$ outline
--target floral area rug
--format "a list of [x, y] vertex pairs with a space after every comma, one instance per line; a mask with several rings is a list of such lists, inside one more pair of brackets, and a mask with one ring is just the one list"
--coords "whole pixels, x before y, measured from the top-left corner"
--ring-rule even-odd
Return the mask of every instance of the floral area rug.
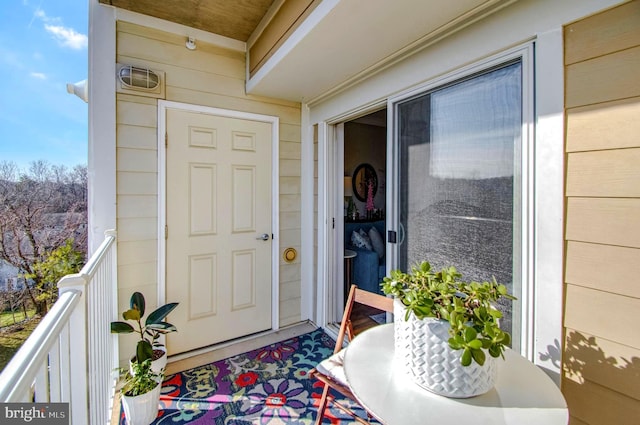
[[[281, 424], [313, 424], [316, 418], [317, 409], [323, 388], [316, 380], [307, 377], [307, 372], [332, 353], [335, 342], [319, 328], [312, 332], [287, 340], [190, 370], [167, 376], [163, 383], [160, 402], [161, 409], [153, 425], [188, 424], [242, 425], [247, 424], [274, 425]], [[339, 425], [357, 423], [329, 402], [323, 423]], [[335, 397], [365, 419], [367, 414], [357, 405], [343, 398], [336, 392]], [[127, 424], [122, 410], [119, 424]]]

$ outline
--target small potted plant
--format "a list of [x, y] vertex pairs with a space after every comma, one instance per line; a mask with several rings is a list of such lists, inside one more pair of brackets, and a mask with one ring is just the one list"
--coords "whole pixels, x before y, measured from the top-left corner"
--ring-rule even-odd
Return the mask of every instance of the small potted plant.
[[[510, 334], [499, 327], [499, 320], [503, 314], [494, 306], [500, 298], [516, 299], [509, 295], [505, 286], [496, 282], [495, 278], [489, 282], [464, 282], [454, 266], [445, 268], [438, 272], [433, 271], [429, 262], [422, 262], [407, 274], [395, 269], [382, 283], [383, 292], [394, 297], [395, 334], [396, 338], [396, 358], [400, 359], [417, 384], [439, 394], [454, 397], [468, 397], [481, 394], [492, 388], [496, 370], [492, 359], [502, 356], [505, 349], [511, 342]], [[469, 375], [467, 379], [453, 379], [460, 374]], [[457, 370], [446, 369], [449, 365]]]
[[152, 368], [157, 373], [163, 370], [166, 365], [167, 359], [165, 347], [160, 340], [160, 335], [166, 334], [177, 330], [175, 326], [164, 321], [167, 315], [177, 307], [178, 303], [172, 303], [166, 304], [158, 308], [149, 314], [142, 325], [142, 319], [145, 313], [145, 299], [142, 293], [138, 292], [134, 292], [130, 299], [130, 309], [125, 311], [122, 315], [124, 320], [133, 321], [135, 327], [129, 323], [120, 321], [111, 322], [111, 333], [125, 334], [126, 333], [137, 333], [141, 337], [136, 346], [136, 352], [132, 359], [131, 363], [140, 363], [148, 359], [152, 360]]
[[132, 364], [133, 371], [126, 370], [122, 371], [122, 384], [121, 391], [123, 408], [129, 425], [149, 425], [157, 417], [163, 372], [158, 373], [154, 372], [151, 366], [151, 359], [147, 359], [141, 362], [137, 362]]

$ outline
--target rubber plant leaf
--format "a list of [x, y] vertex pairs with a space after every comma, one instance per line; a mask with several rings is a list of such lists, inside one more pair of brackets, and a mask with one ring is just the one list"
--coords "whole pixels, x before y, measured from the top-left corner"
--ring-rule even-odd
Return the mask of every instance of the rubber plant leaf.
[[177, 331], [177, 328], [172, 324], [165, 322], [157, 322], [159, 323], [154, 323], [147, 325], [147, 329], [152, 329], [162, 333], [167, 333]]
[[170, 303], [160, 307], [151, 313], [147, 318], [144, 325], [148, 326], [152, 324], [156, 324], [161, 322], [167, 315], [177, 307], [178, 303]]
[[140, 317], [144, 316], [145, 310], [145, 299], [143, 295], [139, 292], [134, 292], [131, 297], [130, 300], [130, 308], [133, 309], [138, 309], [140, 312]]
[[111, 322], [111, 333], [130, 333], [134, 332], [134, 328], [129, 324], [125, 322], [121, 322], [117, 321], [115, 322]]
[[148, 341], [142, 340], [137, 343], [136, 352], [136, 361], [140, 363], [147, 359], [151, 359], [153, 355], [153, 349], [151, 345]]
[[141, 316], [140, 311], [136, 309], [131, 309], [124, 312], [123, 313], [123, 318], [126, 320], [131, 320], [136, 321], [140, 320]]

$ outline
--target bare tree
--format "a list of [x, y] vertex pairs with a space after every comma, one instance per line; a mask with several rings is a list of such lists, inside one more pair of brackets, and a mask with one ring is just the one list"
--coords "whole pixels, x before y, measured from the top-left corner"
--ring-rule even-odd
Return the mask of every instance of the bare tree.
[[87, 232], [86, 193], [82, 193], [82, 188], [86, 188], [86, 168], [77, 167], [71, 173], [64, 167], [55, 167], [44, 161], [34, 161], [26, 172], [20, 170], [13, 162], [0, 162], [0, 259], [16, 267], [23, 276], [28, 275], [31, 279], [27, 292], [40, 315], [47, 312], [47, 300], [41, 295], [50, 293], [49, 282], [45, 281], [34, 265], [43, 262], [50, 252], [64, 245], [68, 239], [74, 240], [74, 247], [86, 255]]

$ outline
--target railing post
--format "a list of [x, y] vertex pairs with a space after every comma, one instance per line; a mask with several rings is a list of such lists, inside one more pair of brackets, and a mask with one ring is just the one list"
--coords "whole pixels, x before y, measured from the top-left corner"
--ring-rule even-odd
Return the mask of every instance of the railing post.
[[71, 425], [78, 425], [89, 424], [88, 373], [88, 355], [87, 306], [86, 287], [87, 281], [83, 275], [76, 274], [63, 277], [58, 284], [60, 294], [70, 290], [76, 290], [81, 292], [81, 299], [71, 315], [69, 322], [69, 329], [70, 341], [69, 348], [70, 385], [69, 392]]

